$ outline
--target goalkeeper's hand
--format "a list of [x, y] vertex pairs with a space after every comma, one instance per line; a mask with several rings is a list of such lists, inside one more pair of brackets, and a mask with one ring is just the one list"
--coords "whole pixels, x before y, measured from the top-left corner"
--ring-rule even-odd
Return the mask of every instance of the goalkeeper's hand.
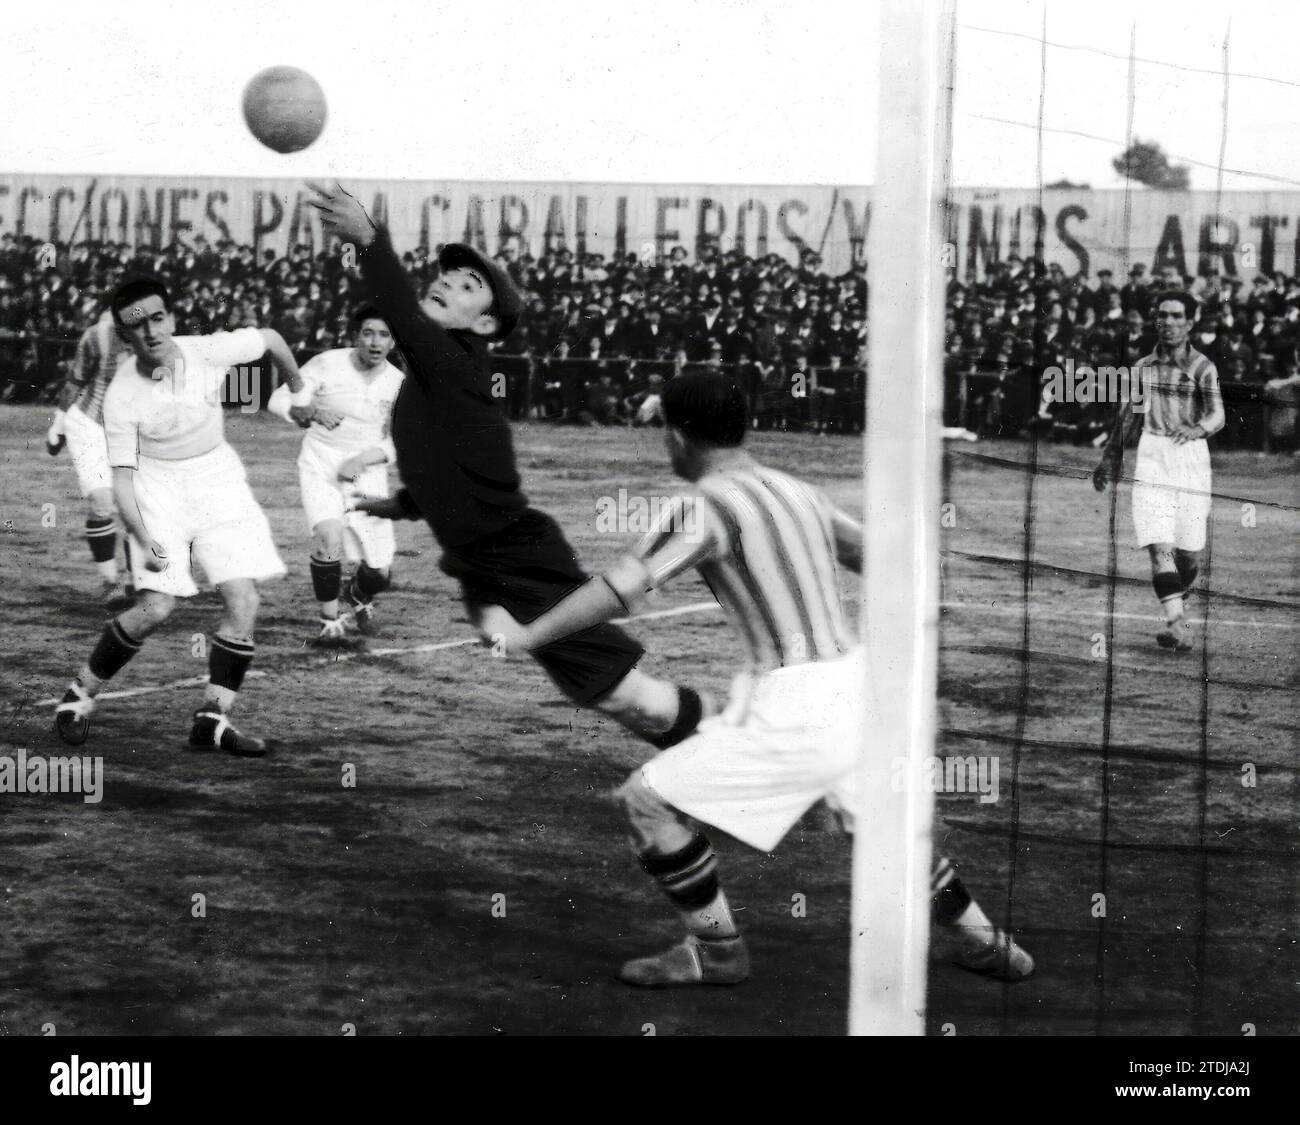
[[387, 497], [377, 497], [359, 496], [349, 502], [348, 509], [365, 513], [378, 518], [392, 520], [405, 520], [411, 518], [396, 495]]
[[64, 432], [65, 412], [59, 409], [55, 414], [46, 436], [47, 451], [52, 457], [60, 453], [66, 443]]

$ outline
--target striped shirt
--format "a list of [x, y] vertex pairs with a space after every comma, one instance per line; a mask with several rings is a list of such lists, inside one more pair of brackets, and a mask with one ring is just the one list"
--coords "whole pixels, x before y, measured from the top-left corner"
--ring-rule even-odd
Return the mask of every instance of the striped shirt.
[[68, 381], [70, 385], [81, 388], [71, 404], [79, 408], [93, 423], [103, 424], [103, 402], [109, 385], [122, 361], [132, 354], [129, 346], [122, 342], [116, 331], [111, 312], [105, 311], [95, 325], [87, 329], [79, 339]]
[[[1136, 366], [1141, 373], [1145, 403], [1144, 432], [1162, 436], [1170, 436], [1181, 427], [1201, 424], [1215, 412], [1221, 401], [1217, 369], [1207, 357], [1187, 343], [1171, 354], [1160, 348], [1138, 360]], [[1217, 432], [1220, 426], [1216, 426], [1207, 433]]]
[[836, 509], [820, 491], [784, 473], [757, 464], [707, 475], [697, 482], [698, 493], [676, 497], [633, 551], [645, 567], [651, 590], [694, 566], [738, 628], [745, 642], [747, 670], [760, 674], [781, 667], [834, 659], [850, 652], [855, 642], [840, 605], [837, 562], [841, 545], [861, 536], [856, 523]]

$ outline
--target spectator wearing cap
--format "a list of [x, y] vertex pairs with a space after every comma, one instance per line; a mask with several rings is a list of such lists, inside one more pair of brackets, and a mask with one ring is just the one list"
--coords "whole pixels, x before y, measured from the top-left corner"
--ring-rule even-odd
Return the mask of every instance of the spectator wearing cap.
[[630, 353], [634, 358], [649, 359], [657, 357], [663, 348], [672, 348], [675, 343], [674, 337], [663, 324], [663, 312], [658, 306], [652, 306], [647, 309], [645, 315], [630, 331]]
[[606, 311], [596, 337], [600, 341], [602, 354], [613, 357], [623, 357], [629, 354], [628, 328], [621, 307], [616, 306]]
[[707, 358], [710, 344], [720, 337], [722, 326], [722, 303], [719, 297], [710, 293], [703, 299], [701, 311], [688, 318], [684, 340], [688, 356], [692, 362], [701, 361]]
[[1134, 309], [1138, 310], [1145, 318], [1148, 314], [1151, 295], [1149, 278], [1147, 277], [1145, 264], [1138, 263], [1130, 268], [1128, 281], [1121, 289], [1121, 306], [1125, 314]]
[[753, 342], [746, 332], [741, 317], [741, 310], [733, 305], [724, 309], [722, 329], [715, 342], [720, 345], [723, 363], [736, 364], [741, 354], [751, 354], [753, 350]]

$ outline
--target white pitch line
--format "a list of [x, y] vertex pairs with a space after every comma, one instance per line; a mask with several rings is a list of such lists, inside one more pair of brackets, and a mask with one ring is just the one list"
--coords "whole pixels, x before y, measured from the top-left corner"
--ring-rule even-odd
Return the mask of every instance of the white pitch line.
[[[953, 602], [943, 602], [941, 608], [964, 609], [979, 612], [1017, 616], [1023, 616], [1023, 607], [1015, 606], [987, 605], [980, 603]], [[1300, 629], [1300, 622], [1269, 622], [1223, 619], [1215, 617], [1209, 622], [1213, 627], [1225, 626], [1264, 629]], [[1163, 619], [1154, 615], [1116, 612], [1112, 615], [1115, 619], [1163, 623]], [[1064, 614], [1057, 610], [1055, 616], [1106, 618], [1106, 611], [1085, 611]], [[1205, 619], [1186, 618], [1189, 625], [1205, 625]]]
[[[319, 667], [370, 657], [418, 655], [459, 648], [478, 646], [482, 643], [476, 636], [461, 639], [410, 646], [367, 650], [354, 652], [340, 651], [334, 656], [319, 659]], [[97, 698], [105, 700], [136, 697], [186, 687], [199, 686], [208, 682], [205, 675], [124, 690], [101, 693]], [[631, 617], [615, 619], [613, 624], [624, 624], [720, 610], [721, 606], [714, 602], [704, 602], [655, 611]], [[941, 603], [941, 609], [958, 609], [1009, 616], [1022, 616], [1021, 607], [950, 601]], [[1300, 622], [1258, 622], [1215, 618], [1211, 623], [1215, 626], [1286, 629], [1300, 628]], [[1158, 623], [1161, 619], [1153, 615], [1116, 612], [1115, 619]], [[53, 706], [59, 702], [60, 696], [36, 701], [33, 707]], [[1102, 610], [1064, 615], [1078, 617], [1106, 617]], [[248, 678], [265, 677], [273, 673], [252, 668], [247, 674]], [[1203, 620], [1189, 619], [1189, 624], [1203, 624]]]
[[[100, 700], [126, 698], [156, 693], [184, 687], [199, 686], [206, 684], [209, 677], [203, 675], [165, 683], [124, 690], [100, 693], [96, 698]], [[31, 704], [38, 707], [51, 706], [60, 702], [61, 697], [51, 697]], [[261, 670], [251, 669], [246, 674], [246, 678], [267, 677], [269, 673]]]
[[[450, 649], [478, 646], [482, 643], [478, 637], [468, 637], [456, 640], [409, 646], [351, 652], [343, 651], [318, 661], [320, 667], [367, 657], [425, 654]], [[102, 700], [128, 698], [181, 688], [204, 685], [207, 681], [206, 675], [136, 688], [101, 693], [96, 698]], [[721, 606], [713, 601], [655, 611], [633, 617], [614, 619], [613, 624], [627, 624], [633, 621], [644, 621], [695, 613], [721, 610]], [[62, 697], [51, 697], [36, 702], [31, 706], [42, 707], [56, 705]], [[271, 674], [264, 670], [250, 669], [245, 678], [265, 677]]]

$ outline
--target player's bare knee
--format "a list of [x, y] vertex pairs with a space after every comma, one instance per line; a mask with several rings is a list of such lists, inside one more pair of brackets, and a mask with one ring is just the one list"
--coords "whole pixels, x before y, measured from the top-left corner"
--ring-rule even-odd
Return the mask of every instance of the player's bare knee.
[[112, 491], [107, 489], [96, 489], [90, 493], [87, 499], [90, 516], [99, 519], [106, 519], [114, 517], [116, 512]]
[[173, 596], [156, 591], [146, 590], [139, 592], [134, 606], [122, 614], [119, 620], [123, 628], [131, 637], [142, 638], [156, 630], [167, 620], [174, 608], [175, 600]]
[[256, 585], [250, 580], [238, 580], [223, 585], [221, 589], [226, 608], [227, 628], [232, 635], [251, 638], [260, 600]]
[[676, 810], [666, 803], [646, 782], [640, 769], [636, 769], [614, 793], [615, 798], [620, 802], [633, 832], [637, 849], [642, 852], [651, 851], [667, 854], [682, 846], [683, 833], [689, 838], [689, 830], [685, 829]]
[[313, 556], [322, 562], [332, 562], [340, 560], [343, 552], [343, 523], [331, 520], [319, 523], [313, 529]]
[[1171, 544], [1150, 544], [1148, 549], [1153, 567], [1156, 571], [1175, 570], [1175, 550]]
[[608, 694], [595, 704], [596, 710], [608, 715], [635, 732], [646, 737], [661, 735], [672, 726], [678, 715], [679, 703], [678, 689], [672, 683], [649, 676], [634, 667]]

